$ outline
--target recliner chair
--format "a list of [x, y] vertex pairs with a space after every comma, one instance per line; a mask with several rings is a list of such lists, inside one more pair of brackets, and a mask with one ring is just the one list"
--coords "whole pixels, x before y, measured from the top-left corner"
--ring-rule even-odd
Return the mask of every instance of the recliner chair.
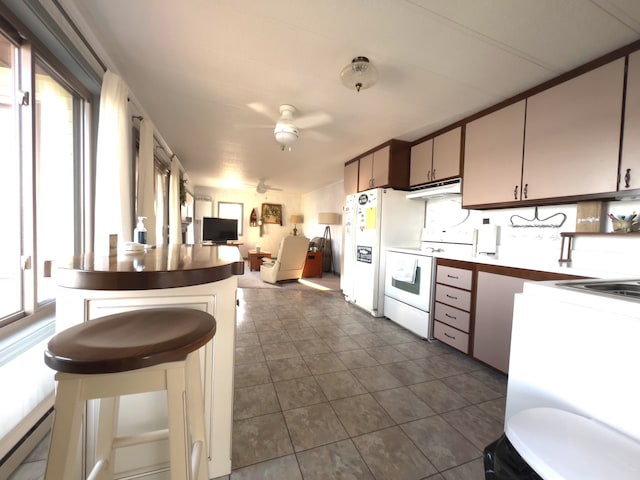
[[276, 259], [263, 258], [263, 262], [260, 268], [261, 279], [268, 283], [275, 283], [285, 280], [292, 280], [301, 278], [305, 263], [309, 244], [309, 239], [303, 236], [286, 236], [281, 241]]

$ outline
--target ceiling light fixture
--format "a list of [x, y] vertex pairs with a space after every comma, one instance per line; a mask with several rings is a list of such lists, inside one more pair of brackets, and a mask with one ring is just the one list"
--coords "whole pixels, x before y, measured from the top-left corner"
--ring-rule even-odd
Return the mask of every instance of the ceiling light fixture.
[[280, 144], [280, 149], [284, 151], [287, 146], [291, 150], [291, 144], [297, 141], [299, 134], [297, 127], [292, 123], [293, 115], [295, 108], [292, 106], [286, 105], [282, 105], [280, 110], [282, 115], [274, 129], [274, 134], [276, 141]]
[[353, 59], [351, 63], [343, 68], [340, 75], [342, 83], [348, 88], [353, 89], [359, 92], [362, 89], [367, 89], [375, 84], [377, 80], [377, 70], [370, 62], [368, 58], [363, 56], [358, 56]]

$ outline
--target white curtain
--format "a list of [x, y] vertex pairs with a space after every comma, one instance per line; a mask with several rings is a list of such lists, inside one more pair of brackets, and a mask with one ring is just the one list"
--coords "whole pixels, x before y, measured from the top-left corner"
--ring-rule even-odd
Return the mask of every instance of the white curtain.
[[180, 208], [180, 178], [181, 166], [176, 156], [174, 155], [171, 160], [170, 178], [169, 185], [169, 244], [178, 244], [182, 243], [182, 230]]
[[165, 174], [160, 171], [156, 170], [155, 174], [156, 184], [156, 245], [164, 245], [168, 242], [165, 241], [166, 235], [166, 215], [165, 200], [167, 197], [165, 177], [166, 178]]
[[154, 128], [152, 122], [144, 118], [140, 123], [140, 142], [138, 162], [138, 186], [137, 209], [137, 217], [146, 217], [144, 223], [147, 230], [147, 243], [150, 245], [156, 245], [156, 222], [155, 193], [154, 189], [155, 185], [154, 150], [153, 134]]
[[109, 234], [117, 234], [119, 242], [132, 240], [131, 169], [131, 144], [129, 138], [130, 120], [128, 110], [128, 90], [122, 79], [108, 70], [103, 77], [100, 104], [97, 145], [94, 232], [94, 252], [98, 255], [108, 255], [109, 241]]

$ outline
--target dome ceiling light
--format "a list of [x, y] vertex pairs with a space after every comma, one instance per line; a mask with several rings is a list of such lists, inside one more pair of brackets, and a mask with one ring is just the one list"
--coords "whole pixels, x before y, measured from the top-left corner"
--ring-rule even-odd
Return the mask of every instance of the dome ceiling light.
[[340, 77], [342, 82], [347, 88], [354, 89], [359, 92], [362, 89], [366, 89], [374, 85], [377, 80], [377, 70], [370, 62], [368, 58], [363, 56], [358, 56], [353, 59], [350, 64], [344, 67], [341, 72]]
[[299, 134], [297, 127], [293, 123], [293, 115], [297, 109], [291, 105], [281, 105], [280, 110], [281, 116], [276, 125], [274, 131], [274, 135], [276, 140], [280, 146], [281, 150], [285, 150], [286, 147], [290, 147], [293, 143], [297, 141]]

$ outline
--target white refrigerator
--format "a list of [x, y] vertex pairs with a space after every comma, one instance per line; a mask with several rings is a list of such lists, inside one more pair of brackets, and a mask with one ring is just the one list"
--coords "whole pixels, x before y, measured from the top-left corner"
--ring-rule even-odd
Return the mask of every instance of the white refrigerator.
[[421, 232], [425, 221], [425, 202], [405, 199], [408, 192], [378, 188], [346, 196], [343, 218], [344, 245], [343, 254], [344, 263], [341, 275], [341, 288], [347, 301], [365, 310], [375, 317], [384, 317], [385, 249], [391, 247], [419, 248]]

